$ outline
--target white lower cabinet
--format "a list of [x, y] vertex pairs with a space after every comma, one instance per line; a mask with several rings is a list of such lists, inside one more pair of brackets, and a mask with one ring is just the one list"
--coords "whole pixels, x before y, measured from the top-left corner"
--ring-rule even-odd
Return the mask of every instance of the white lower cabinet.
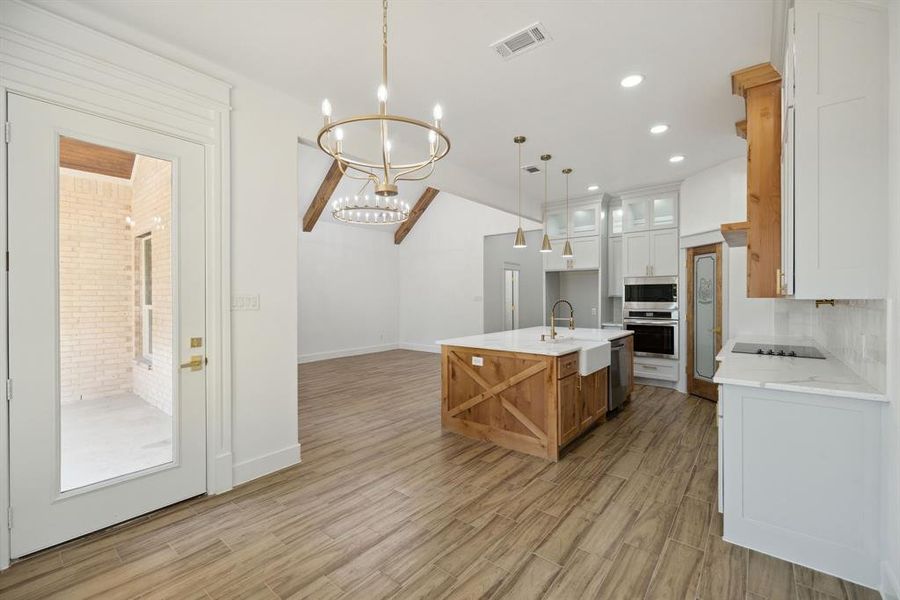
[[725, 384], [720, 395], [720, 500], [724, 508], [724, 538], [729, 542], [874, 588], [880, 585], [880, 516], [881, 416], [884, 402]]
[[678, 276], [678, 258], [679, 254], [677, 229], [662, 229], [640, 232], [628, 233], [623, 235], [623, 277], [664, 276]]
[[633, 360], [633, 369], [635, 377], [668, 381], [678, 381], [679, 377], [678, 369], [679, 361], [671, 359], [640, 356], [635, 356]]
[[719, 400], [716, 404], [717, 414], [716, 426], [717, 426], [718, 451], [717, 453], [718, 467], [717, 508], [719, 513], [724, 513], [724, 441], [723, 434], [724, 430], [723, 421], [724, 417], [723, 412], [724, 407], [723, 394], [723, 386], [718, 385], [718, 396]]

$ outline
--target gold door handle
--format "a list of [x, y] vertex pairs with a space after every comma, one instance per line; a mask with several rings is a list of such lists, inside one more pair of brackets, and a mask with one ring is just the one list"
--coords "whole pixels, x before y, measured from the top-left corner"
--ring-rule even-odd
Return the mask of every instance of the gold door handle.
[[721, 328], [719, 327], [715, 327], [710, 330], [710, 331], [714, 333], [721, 333]]
[[186, 369], [188, 368], [192, 371], [197, 371], [202, 370], [203, 366], [204, 358], [200, 355], [193, 355], [188, 362], [181, 364], [180, 367], [182, 369]]

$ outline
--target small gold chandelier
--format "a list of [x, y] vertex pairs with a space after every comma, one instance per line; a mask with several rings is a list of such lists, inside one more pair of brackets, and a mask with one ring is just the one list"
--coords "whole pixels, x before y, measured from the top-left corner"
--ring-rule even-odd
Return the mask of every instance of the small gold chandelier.
[[[436, 162], [446, 156], [450, 148], [450, 141], [441, 128], [443, 112], [439, 104], [434, 106], [432, 123], [408, 117], [389, 114], [387, 110], [388, 85], [387, 0], [383, 0], [382, 43], [382, 80], [377, 92], [379, 109], [377, 114], [360, 115], [338, 120], [332, 120], [332, 106], [327, 99], [322, 102], [324, 125], [317, 135], [317, 145], [336, 161], [343, 175], [366, 182], [361, 191], [354, 196], [341, 199], [332, 205], [332, 214], [340, 220], [350, 222], [395, 224], [407, 220], [409, 213], [408, 204], [395, 200], [398, 193], [397, 182], [424, 180], [432, 174]], [[418, 161], [399, 164], [391, 161], [392, 145], [390, 135], [390, 125], [415, 127], [427, 135], [428, 156]], [[380, 157], [365, 159], [351, 157], [344, 152], [345, 129], [349, 130], [356, 125], [373, 123], [378, 126], [380, 139]], [[374, 188], [374, 198], [360, 195], [370, 183]]]

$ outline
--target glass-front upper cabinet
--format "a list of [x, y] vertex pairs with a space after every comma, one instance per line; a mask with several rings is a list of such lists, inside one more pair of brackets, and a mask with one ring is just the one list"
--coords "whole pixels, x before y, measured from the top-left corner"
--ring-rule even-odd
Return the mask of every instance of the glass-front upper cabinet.
[[598, 235], [600, 230], [600, 209], [599, 205], [590, 205], [586, 206], [575, 207], [571, 211], [571, 222], [572, 236], [576, 237]]
[[677, 192], [673, 191], [639, 197], [623, 199], [623, 232], [644, 231], [654, 229], [664, 229], [678, 227], [678, 213]]
[[609, 231], [610, 235], [621, 235], [623, 232], [623, 206], [615, 206], [610, 208], [609, 213], [610, 223], [609, 227], [610, 227]]
[[651, 229], [668, 228], [677, 226], [676, 200], [674, 194], [667, 194], [653, 197], [651, 209]]
[[554, 239], [559, 238], [565, 238], [567, 234], [566, 230], [567, 226], [566, 211], [563, 209], [550, 212], [547, 213], [546, 231], [549, 237]]
[[623, 200], [623, 231], [628, 232], [637, 231], [641, 231], [649, 229], [650, 217], [650, 205], [646, 198], [632, 198]]
[[[547, 233], [551, 239], [564, 238], [568, 235], [572, 237], [580, 237], [596, 235], [600, 233], [601, 214], [599, 204], [570, 207], [568, 223], [566, 217], [566, 212], [564, 208], [547, 212]], [[569, 229], [567, 233], [567, 223]]]

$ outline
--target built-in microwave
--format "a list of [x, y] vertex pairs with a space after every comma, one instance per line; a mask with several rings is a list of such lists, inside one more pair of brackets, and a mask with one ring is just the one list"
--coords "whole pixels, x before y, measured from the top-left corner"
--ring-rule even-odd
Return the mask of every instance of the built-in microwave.
[[677, 277], [633, 277], [624, 279], [624, 302], [623, 307], [626, 311], [632, 309], [668, 310], [673, 311], [678, 309], [678, 292]]

